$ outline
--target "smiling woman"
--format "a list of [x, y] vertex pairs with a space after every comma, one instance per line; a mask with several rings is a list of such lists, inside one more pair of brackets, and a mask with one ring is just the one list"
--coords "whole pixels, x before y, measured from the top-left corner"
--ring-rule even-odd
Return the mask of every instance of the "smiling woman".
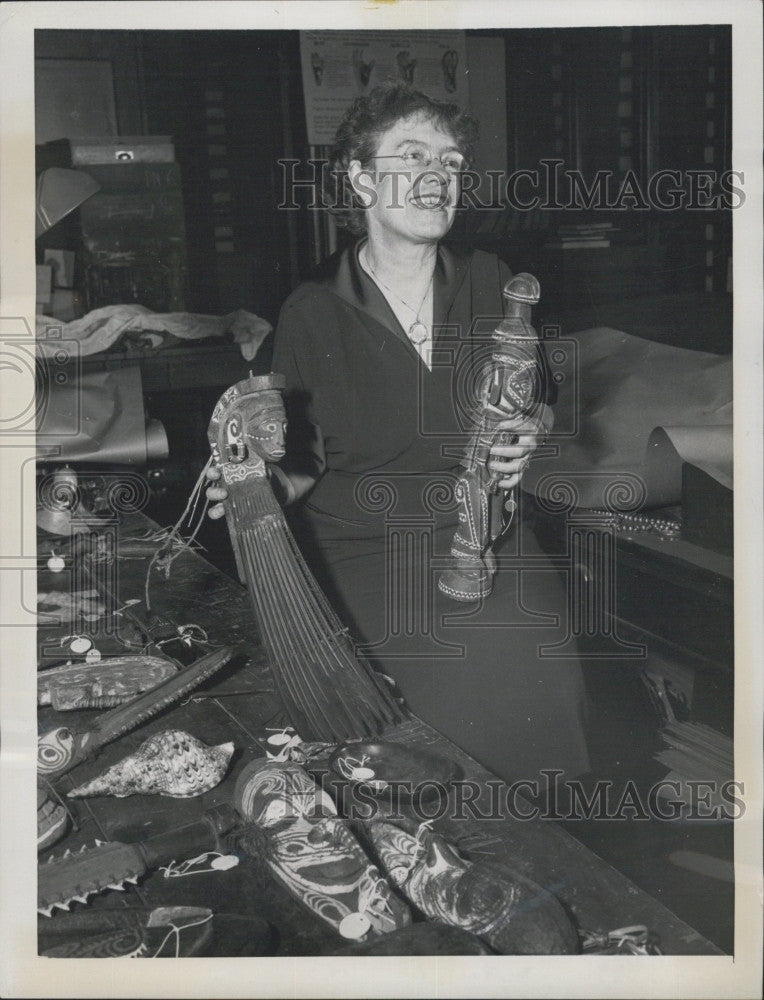
[[[354, 161], [369, 169], [376, 160], [401, 158], [404, 162], [394, 169], [409, 172], [409, 181], [433, 163], [424, 155], [459, 154], [446, 158], [452, 165], [462, 161], [461, 170], [466, 169], [473, 157], [479, 129], [473, 117], [453, 104], [444, 104], [406, 86], [392, 84], [374, 89], [369, 95], [358, 99], [350, 106], [338, 128], [332, 158], [332, 171], [326, 175], [325, 201], [337, 218], [337, 222], [359, 235], [367, 230], [367, 219], [363, 199], [351, 178], [350, 166]], [[427, 147], [427, 140], [417, 132], [434, 128], [444, 143], [442, 150], [435, 145]], [[449, 169], [447, 162], [440, 161], [443, 168]], [[394, 201], [400, 203], [400, 195]]]
[[468, 167], [478, 132], [475, 120], [455, 105], [443, 104], [405, 86], [391, 85], [377, 89], [352, 104], [338, 129], [331, 180], [336, 185], [333, 211], [352, 232], [368, 234], [358, 257], [360, 265], [376, 284], [428, 368], [432, 349], [433, 281], [438, 243], [453, 225], [460, 189], [460, 174]]
[[[299, 286], [283, 306], [275, 338], [273, 370], [287, 377], [287, 457], [273, 469], [272, 483], [292, 506], [292, 527], [311, 569], [371, 663], [396, 683], [409, 708], [502, 777], [538, 782], [540, 768], [555, 769], [569, 779], [589, 769], [583, 726], [584, 687], [577, 658], [539, 658], [538, 647], [562, 642], [566, 635], [565, 597], [558, 577], [520, 516], [506, 535], [492, 594], [457, 607], [437, 589], [438, 574], [449, 561], [458, 512], [454, 492], [470, 428], [463, 425], [461, 388], [483, 360], [491, 334], [503, 317], [502, 292], [511, 272], [498, 258], [481, 252], [459, 253], [441, 244], [453, 223], [460, 193], [460, 175], [471, 159], [478, 129], [469, 114], [401, 85], [389, 85], [353, 102], [338, 130], [328, 207], [359, 238], [354, 246], [328, 259], [313, 279]], [[511, 443], [493, 445], [487, 464], [502, 489], [513, 490], [551, 421], [549, 407], [542, 404], [537, 419], [503, 422]], [[213, 486], [209, 499], [225, 500], [225, 490]]]
[[[383, 237], [386, 230], [397, 231], [401, 238], [407, 241], [440, 239], [447, 233], [454, 219], [459, 187], [459, 174], [466, 160], [456, 147], [454, 137], [419, 112], [393, 125], [380, 139], [379, 152], [370, 159], [376, 169], [370, 170], [357, 159], [352, 159], [347, 170], [350, 182], [359, 193], [365, 208], [367, 231], [375, 242]], [[379, 170], [380, 160], [390, 164]], [[364, 176], [368, 181], [368, 186], [360, 186]]]

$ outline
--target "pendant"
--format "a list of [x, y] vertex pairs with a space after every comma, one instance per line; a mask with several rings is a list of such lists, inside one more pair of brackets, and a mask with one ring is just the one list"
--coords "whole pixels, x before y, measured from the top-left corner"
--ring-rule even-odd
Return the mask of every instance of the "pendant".
[[408, 336], [412, 343], [418, 346], [424, 342], [427, 338], [428, 334], [427, 328], [421, 321], [417, 320], [411, 326], [408, 331]]

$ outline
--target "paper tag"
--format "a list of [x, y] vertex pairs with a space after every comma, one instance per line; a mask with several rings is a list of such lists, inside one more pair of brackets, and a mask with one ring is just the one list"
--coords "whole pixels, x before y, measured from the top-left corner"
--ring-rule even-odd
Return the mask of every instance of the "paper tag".
[[101, 660], [101, 654], [99, 650], [95, 648], [88, 649], [86, 656], [86, 662], [92, 663], [93, 662], [97, 662]]
[[234, 855], [226, 855], [213, 858], [210, 863], [211, 868], [218, 870], [227, 870], [239, 865], [239, 858]]
[[70, 644], [71, 651], [80, 654], [85, 653], [91, 649], [92, 643], [88, 638], [82, 637], [77, 637]]
[[375, 772], [371, 768], [365, 767], [357, 767], [352, 769], [351, 773], [353, 778], [360, 781], [366, 781], [375, 777]]
[[284, 733], [278, 733], [267, 738], [267, 743], [274, 746], [282, 746], [290, 742], [293, 737]]
[[347, 939], [355, 940], [361, 938], [369, 931], [371, 924], [368, 918], [362, 913], [357, 912], [346, 915], [339, 924], [339, 932], [341, 936]]

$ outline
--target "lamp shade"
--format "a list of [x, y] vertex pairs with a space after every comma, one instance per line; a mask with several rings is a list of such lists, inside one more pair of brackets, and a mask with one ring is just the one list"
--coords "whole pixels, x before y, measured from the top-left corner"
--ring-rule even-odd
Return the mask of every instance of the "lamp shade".
[[43, 234], [94, 194], [100, 190], [101, 185], [86, 173], [76, 170], [53, 167], [41, 172], [37, 179], [36, 200], [36, 238]]

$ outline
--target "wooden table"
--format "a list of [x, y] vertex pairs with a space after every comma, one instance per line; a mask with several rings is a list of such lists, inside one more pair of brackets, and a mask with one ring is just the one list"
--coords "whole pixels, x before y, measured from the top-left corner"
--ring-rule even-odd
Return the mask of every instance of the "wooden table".
[[[218, 787], [196, 799], [179, 800], [153, 796], [75, 800], [73, 807], [79, 826], [51, 850], [54, 855], [98, 839], [137, 839], [191, 821], [213, 805], [230, 801], [235, 780], [245, 764], [264, 753], [265, 726], [280, 724], [281, 708], [257, 636], [246, 590], [193, 552], [185, 551], [173, 564], [169, 580], [155, 573], [152, 578], [149, 613], [141, 603], [110, 619], [119, 623], [116, 635], [95, 637], [103, 654], [125, 652], [119, 637], [135, 643], [137, 632], [148, 626], [158, 635], [156, 615], [168, 625], [161, 634], [174, 634], [175, 625], [202, 625], [211, 644], [241, 643], [242, 653], [193, 695], [109, 747], [62, 778], [58, 786], [62, 792], [89, 779], [137, 748], [150, 734], [169, 728], [183, 729], [211, 745], [233, 740], [236, 750], [229, 773]], [[451, 816], [451, 809], [434, 825], [470, 858], [503, 861], [555, 893], [582, 929], [601, 931], [643, 923], [658, 936], [662, 950], [669, 954], [721, 954], [717, 948], [551, 821]], [[276, 928], [272, 953], [280, 955], [331, 955], [347, 945], [329, 928], [298, 905], [255, 860], [245, 858], [233, 869], [171, 879], [157, 872], [124, 894], [108, 892], [88, 904], [92, 906], [143, 904], [208, 906], [222, 917], [214, 942], [214, 953], [221, 956], [249, 955], [248, 919], [255, 913]], [[94, 563], [92, 580], [109, 601], [143, 600], [146, 569], [155, 546], [136, 537], [157, 526], [138, 513], [122, 514], [117, 561], [110, 566]], [[384, 735], [456, 760], [466, 778], [479, 783], [482, 799], [476, 804], [485, 812], [485, 795], [504, 786], [475, 761], [418, 719], [410, 718]], [[38, 635], [42, 658], [50, 663], [61, 635], [71, 632], [71, 626], [41, 628]], [[162, 652], [188, 662], [202, 654], [204, 647], [187, 648], [180, 640], [163, 645]], [[73, 713], [40, 710], [41, 732], [57, 724], [77, 724]], [[54, 575], [41, 571], [39, 589], [66, 589], [66, 574]]]

